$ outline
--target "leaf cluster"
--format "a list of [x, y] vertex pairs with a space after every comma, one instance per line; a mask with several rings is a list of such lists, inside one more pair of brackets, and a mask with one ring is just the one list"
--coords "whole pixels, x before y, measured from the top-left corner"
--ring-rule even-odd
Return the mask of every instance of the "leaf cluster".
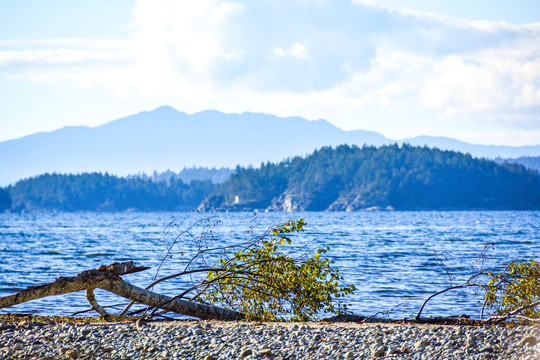
[[540, 302], [540, 264], [532, 259], [525, 262], [519, 262], [511, 261], [503, 272], [496, 274], [489, 272], [488, 274], [491, 278], [486, 288], [487, 290], [485, 295], [486, 305], [493, 310], [499, 315], [504, 316], [517, 310], [523, 308], [523, 315], [526, 317], [536, 319], [540, 318], [540, 311], [537, 306], [528, 307], [528, 305]]
[[287, 318], [294, 321], [305, 321], [313, 319], [321, 312], [330, 313], [343, 312], [347, 310], [347, 305], [335, 300], [352, 293], [356, 288], [352, 285], [342, 285], [343, 279], [338, 270], [331, 268], [333, 262], [322, 256], [328, 251], [329, 247], [318, 249], [312, 257], [302, 254], [285, 254], [282, 249], [292, 244], [291, 234], [301, 232], [305, 224], [304, 218], [297, 221], [291, 220], [281, 225], [274, 226], [258, 239], [239, 250], [229, 259], [223, 258], [219, 260], [215, 269], [208, 271], [204, 289], [199, 299], [203, 302], [222, 306], [243, 312], [248, 320], [279, 320]]

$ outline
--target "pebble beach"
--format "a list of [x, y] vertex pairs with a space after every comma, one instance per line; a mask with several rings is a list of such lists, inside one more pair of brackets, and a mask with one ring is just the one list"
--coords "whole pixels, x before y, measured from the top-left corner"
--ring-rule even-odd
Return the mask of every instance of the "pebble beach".
[[0, 359], [7, 359], [153, 359], [197, 359], [201, 360], [236, 359], [282, 360], [287, 359], [470, 359], [540, 359], [540, 325], [507, 326], [489, 325], [480, 326], [332, 323], [261, 323], [182, 320], [166, 322], [98, 323], [74, 323], [36, 322], [0, 323]]

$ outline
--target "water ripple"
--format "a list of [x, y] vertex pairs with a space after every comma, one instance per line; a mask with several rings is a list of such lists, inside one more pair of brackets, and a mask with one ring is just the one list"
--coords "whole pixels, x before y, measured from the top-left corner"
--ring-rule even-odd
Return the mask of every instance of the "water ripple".
[[[307, 245], [317, 248], [331, 244], [329, 255], [348, 283], [355, 284], [358, 290], [350, 300], [353, 312], [368, 316], [393, 309], [389, 316], [397, 318], [414, 316], [427, 295], [448, 287], [450, 279], [446, 271], [451, 272], [453, 284], [465, 281], [480, 265], [478, 257], [487, 244], [487, 256], [483, 266], [499, 267], [511, 260], [537, 259], [540, 252], [540, 212], [467, 211], [425, 212], [292, 213], [260, 213], [253, 219], [251, 213], [236, 213], [218, 214], [214, 219], [222, 222], [214, 228], [214, 234], [222, 244], [248, 239], [250, 227], [254, 234], [262, 233], [269, 225], [291, 219], [305, 218], [308, 224], [304, 234], [294, 238], [298, 250]], [[138, 264], [150, 266], [152, 270], [126, 276], [126, 280], [143, 287], [150, 283], [172, 237], [164, 238], [164, 229], [173, 219], [177, 225], [176, 229], [186, 229], [197, 221], [208, 218], [207, 214], [185, 213], [61, 213], [57, 214], [0, 214], [0, 249], [2, 253], [0, 264], [0, 297], [21, 289], [49, 282], [60, 276], [71, 276], [81, 271], [117, 261], [133, 260]], [[53, 315], [69, 314], [88, 307], [83, 292], [29, 302], [1, 311]], [[479, 314], [478, 301], [482, 299], [467, 290], [459, 290], [437, 298], [425, 309], [427, 315]], [[191, 243], [178, 244], [160, 270], [160, 275], [172, 274], [185, 266], [187, 254], [195, 249]], [[188, 284], [189, 279], [160, 284], [155, 290], [172, 295]], [[97, 296], [104, 305], [121, 302], [115, 295], [100, 291]], [[444, 261], [446, 270], [441, 267], [440, 260]]]

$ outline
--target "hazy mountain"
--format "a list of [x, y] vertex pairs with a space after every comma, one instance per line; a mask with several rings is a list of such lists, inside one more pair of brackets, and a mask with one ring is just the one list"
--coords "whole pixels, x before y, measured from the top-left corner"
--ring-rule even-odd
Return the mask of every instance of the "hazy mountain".
[[[141, 172], [152, 173], [156, 171], [179, 170], [185, 167], [229, 167], [252, 165], [256, 167], [267, 161], [276, 162], [295, 155], [305, 155], [325, 145], [354, 144], [381, 145], [396, 142], [374, 132], [358, 130], [352, 131], [343, 131], [324, 120], [310, 121], [297, 117], [284, 118], [256, 113], [226, 114], [216, 111], [205, 111], [190, 115], [166, 106], [154, 110], [122, 118], [97, 127], [67, 127], [51, 132], [34, 134], [18, 139], [0, 142], [0, 187], [20, 179], [48, 172], [64, 173], [107, 172], [123, 176]], [[421, 145], [435, 139], [435, 143], [428, 144], [444, 148], [470, 152], [473, 156], [503, 157], [540, 156], [540, 146], [515, 148], [509, 147], [492, 147], [462, 143], [452, 139], [428, 138], [414, 138], [406, 141]]]
[[262, 161], [280, 161], [290, 156], [307, 154], [324, 145], [337, 145], [343, 143], [365, 143], [382, 144], [386, 139], [380, 134], [364, 131], [345, 132], [323, 120], [309, 121], [298, 117], [284, 118], [268, 115], [250, 113], [238, 114], [226, 114], [215, 111], [206, 111], [190, 115], [177, 111], [170, 107], [161, 107], [153, 111], [140, 113], [93, 128], [85, 127], [67, 127], [47, 133], [40, 133], [0, 143], [0, 185], [5, 185], [23, 178], [47, 172], [72, 173], [99, 171], [122, 175], [134, 174], [140, 172], [153, 173], [153, 171], [177, 170], [192, 166], [217, 167], [234, 167], [238, 165], [248, 165], [259, 166]]
[[513, 158], [527, 156], [540, 156], [540, 145], [530, 146], [523, 146], [515, 147], [511, 146], [489, 145], [482, 145], [466, 143], [455, 139], [444, 137], [418, 136], [420, 137], [408, 138], [397, 142], [400, 143], [408, 143], [411, 145], [435, 147], [446, 150], [453, 150], [471, 154], [476, 157], [482, 157], [494, 159], [498, 157], [505, 158]]

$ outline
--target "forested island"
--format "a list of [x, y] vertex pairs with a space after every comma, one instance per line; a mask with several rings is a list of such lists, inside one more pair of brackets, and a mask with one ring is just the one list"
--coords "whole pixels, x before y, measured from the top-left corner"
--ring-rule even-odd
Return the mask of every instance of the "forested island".
[[178, 179], [172, 179], [156, 182], [151, 179], [144, 179], [137, 177], [119, 177], [107, 174], [95, 173], [84, 173], [79, 175], [53, 174], [46, 174], [20, 181], [6, 189], [12, 200], [11, 210], [16, 211], [158, 211], [189, 211], [195, 209], [205, 197], [213, 191], [215, 186], [210, 180], [202, 181], [192, 180], [189, 185]]
[[520, 165], [480, 159], [458, 152], [406, 145], [394, 145], [378, 147], [341, 145], [337, 147], [324, 147], [307, 156], [290, 158], [278, 163], [263, 163], [257, 168], [238, 166], [227, 180], [217, 184], [211, 180], [192, 180], [186, 183], [176, 176], [162, 177], [133, 176], [125, 178], [99, 173], [87, 173], [75, 175], [47, 174], [22, 180], [0, 191], [0, 208], [12, 211], [228, 211], [347, 211], [372, 210], [517, 209], [540, 209], [540, 175]]

